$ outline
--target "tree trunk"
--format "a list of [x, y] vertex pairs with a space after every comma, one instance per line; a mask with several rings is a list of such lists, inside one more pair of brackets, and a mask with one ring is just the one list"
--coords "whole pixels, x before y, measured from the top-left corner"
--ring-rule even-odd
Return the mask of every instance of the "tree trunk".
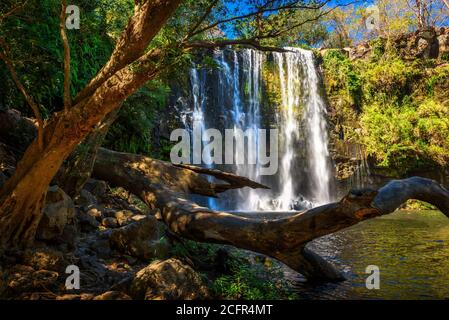
[[75, 198], [80, 193], [91, 174], [97, 154], [98, 149], [100, 148], [108, 132], [110, 127], [116, 119], [120, 109], [116, 109], [106, 116], [105, 118], [85, 140], [76, 149], [69, 157], [61, 168], [53, 182], [64, 190], [70, 197]]
[[[339, 202], [319, 207], [300, 213], [278, 213], [272, 218], [248, 214], [242, 215], [214, 211], [200, 206], [184, 198], [183, 193], [194, 193], [204, 195], [214, 195], [225, 190], [245, 186], [256, 188], [261, 186], [245, 179], [229, 174], [218, 175], [216, 171], [186, 166], [179, 168], [170, 164], [140, 156], [114, 152], [100, 148], [92, 176], [106, 181], [115, 186], [120, 186], [130, 191], [151, 207], [160, 208], [162, 219], [173, 233], [194, 241], [227, 244], [261, 253], [279, 260], [309, 279], [318, 280], [336, 281], [344, 279], [340, 273], [330, 264], [314, 253], [307, 249], [306, 245], [312, 240], [354, 225], [365, 220], [392, 213], [405, 202], [410, 199], [423, 200], [436, 206], [449, 218], [449, 191], [435, 181], [417, 177], [391, 182], [379, 190], [364, 190], [351, 192]], [[212, 184], [194, 172], [212, 175], [229, 183], [227, 184]]]
[[35, 233], [42, 215], [42, 208], [48, 187], [64, 161], [106, 115], [117, 109], [125, 99], [145, 83], [156, 76], [164, 66], [166, 53], [159, 49], [155, 49], [144, 53], [145, 49], [180, 4], [182, 0], [143, 0], [136, 3], [135, 12], [118, 42], [110, 59], [107, 64], [75, 100], [73, 106], [59, 113], [55, 113], [44, 127], [43, 142], [43, 148], [35, 141], [28, 147], [12, 178], [7, 181], [0, 191], [0, 247], [28, 246], [34, 239]]
[[[188, 193], [214, 197], [227, 190], [246, 187], [257, 188], [267, 188], [246, 178], [214, 170], [183, 165], [176, 165], [138, 155], [121, 153], [99, 148], [93, 172], [93, 177], [107, 181], [112, 185], [124, 187], [140, 198], [151, 208], [159, 208], [163, 219], [171, 231], [183, 237], [197, 241], [228, 244], [262, 253], [280, 260], [310, 279], [341, 280], [341, 275], [333, 266], [307, 248], [307, 243], [314, 239], [337, 231], [371, 218], [390, 213], [409, 199], [417, 199], [434, 204], [447, 216], [449, 216], [449, 192], [442, 186], [431, 180], [416, 177], [404, 180], [392, 181], [378, 191], [371, 190], [353, 191], [340, 202], [324, 206], [302, 213], [275, 213], [255, 214], [247, 213], [238, 215], [222, 212], [216, 212], [184, 199]], [[35, 125], [30, 121], [16, 116], [12, 113], [0, 114], [0, 124], [13, 124], [13, 127], [0, 127], [0, 134], [3, 138], [11, 134], [16, 135], [14, 130], [20, 127], [26, 131], [36, 134]], [[223, 182], [213, 184], [204, 175], [212, 176]], [[24, 141], [28, 141], [30, 136], [28, 133]]]
[[416, 4], [418, 21], [418, 30], [422, 30], [427, 26], [426, 21], [426, 13], [427, 5], [421, 0], [416, 0]]

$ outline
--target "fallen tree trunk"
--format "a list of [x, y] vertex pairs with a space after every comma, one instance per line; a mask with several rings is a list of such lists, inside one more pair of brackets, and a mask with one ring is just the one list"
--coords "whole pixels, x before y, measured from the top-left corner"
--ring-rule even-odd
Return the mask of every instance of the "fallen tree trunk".
[[[93, 171], [93, 177], [107, 181], [112, 185], [123, 187], [137, 196], [150, 207], [160, 209], [162, 218], [172, 232], [178, 235], [195, 241], [227, 244], [265, 254], [279, 260], [310, 279], [318, 279], [334, 281], [343, 279], [340, 273], [330, 264], [306, 248], [307, 244], [314, 239], [333, 233], [368, 219], [392, 213], [409, 199], [423, 200], [436, 206], [449, 218], [449, 191], [435, 181], [418, 177], [392, 181], [379, 190], [370, 190], [352, 191], [339, 202], [312, 209], [301, 213], [278, 213], [271, 219], [266, 215], [261, 218], [215, 211], [202, 207], [186, 199], [186, 194], [196, 194], [215, 198], [219, 193], [232, 189], [248, 187], [255, 188], [267, 188], [262, 185], [245, 178], [228, 173], [185, 165], [180, 166], [138, 155], [122, 153], [100, 148], [98, 152]], [[16, 115], [0, 113], [0, 123], [20, 123], [32, 133], [33, 123]], [[16, 125], [10, 130], [3, 130], [0, 125], [0, 134], [3, 138], [21, 126]], [[212, 183], [201, 174], [213, 176], [225, 183]]]
[[[155, 206], [160, 209], [162, 218], [172, 232], [182, 237], [201, 242], [227, 244], [261, 253], [279, 260], [309, 279], [334, 281], [343, 280], [342, 275], [330, 264], [314, 253], [307, 249], [306, 245], [312, 240], [338, 231], [369, 219], [392, 213], [409, 199], [423, 200], [436, 206], [449, 218], [449, 191], [435, 181], [418, 177], [392, 181], [379, 190], [370, 190], [352, 191], [339, 202], [330, 204], [292, 215], [285, 212], [285, 217], [270, 219], [261, 219], [210, 210], [185, 199], [185, 193], [195, 193], [212, 197], [226, 189], [225, 185], [215, 185], [194, 174], [199, 173], [210, 174], [209, 170], [188, 166], [182, 166], [183, 171], [176, 171], [176, 167], [170, 164], [140, 156], [114, 152], [109, 150], [100, 149], [93, 173], [94, 177], [125, 188], [136, 195], [149, 206]], [[247, 186], [258, 188], [257, 184], [243, 180], [235, 175], [215, 172], [220, 178], [229, 183], [228, 189]]]

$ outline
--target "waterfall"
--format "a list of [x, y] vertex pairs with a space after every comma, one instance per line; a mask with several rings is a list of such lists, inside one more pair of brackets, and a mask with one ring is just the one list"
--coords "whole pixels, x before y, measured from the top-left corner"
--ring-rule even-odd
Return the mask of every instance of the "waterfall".
[[[190, 71], [191, 90], [193, 102], [193, 111], [191, 111], [191, 119], [190, 124], [186, 119], [186, 117], [183, 117], [183, 121], [186, 128], [188, 128], [193, 135], [200, 137], [197, 141], [204, 141], [203, 137], [203, 133], [208, 127], [205, 117], [206, 95], [206, 79], [205, 75], [204, 70], [201, 70], [201, 77], [200, 75], [196, 67], [197, 66], [193, 66]], [[213, 209], [217, 208], [216, 207], [216, 201], [212, 198], [208, 198], [208, 206]], [[199, 154], [197, 150], [201, 150], [201, 146], [193, 145], [193, 157]], [[206, 157], [205, 161], [210, 162], [210, 157], [208, 160]], [[211, 167], [211, 165], [207, 165], [207, 167]], [[200, 153], [202, 157], [202, 152], [200, 152]]]
[[[288, 52], [272, 54], [275, 71], [279, 79], [280, 105], [270, 107], [272, 111], [279, 110], [271, 125], [278, 128], [280, 145], [279, 171], [275, 176], [265, 177], [260, 175], [260, 165], [240, 164], [248, 155], [235, 153], [233, 171], [237, 174], [268, 185], [273, 189], [269, 191], [263, 190], [243, 189], [221, 196], [227, 200], [209, 201], [211, 207], [226, 210], [255, 211], [262, 210], [270, 211], [275, 210], [287, 211], [330, 202], [330, 181], [331, 173], [329, 163], [328, 139], [325, 116], [326, 110], [324, 101], [320, 94], [319, 74], [311, 51], [293, 48], [288, 48]], [[262, 110], [264, 87], [263, 69], [268, 59], [268, 54], [252, 49], [231, 50], [226, 49], [214, 51], [213, 58], [219, 68], [209, 69], [203, 68], [198, 70], [194, 66], [190, 73], [192, 102], [193, 108], [191, 120], [203, 130], [209, 128], [241, 130], [254, 129], [262, 129], [262, 123], [266, 123], [267, 111]], [[260, 144], [256, 135], [255, 145], [258, 149]], [[307, 156], [302, 158], [297, 154], [301, 152]], [[306, 200], [301, 194], [305, 194], [310, 201]]]
[[308, 177], [311, 182], [311, 193], [313, 197], [312, 201], [317, 205], [324, 204], [330, 201], [329, 187], [330, 181], [329, 154], [327, 142], [328, 140], [325, 116], [326, 111], [325, 104], [319, 92], [319, 79], [312, 51], [295, 48], [286, 48], [290, 52], [280, 53], [274, 53], [274, 59], [279, 72], [280, 86], [282, 105], [280, 109], [280, 114], [281, 121], [280, 125], [281, 133], [284, 143], [284, 152], [281, 162], [280, 175], [282, 183], [281, 194], [278, 199], [278, 207], [282, 210], [290, 210], [292, 202], [297, 200], [294, 187], [292, 167], [295, 157], [295, 140], [300, 139], [300, 126], [298, 115], [302, 103], [304, 110], [303, 120], [306, 126], [307, 160], [310, 173]]
[[[243, 130], [250, 128], [254, 130], [254, 132], [261, 127], [261, 120], [260, 101], [261, 97], [260, 92], [260, 86], [263, 60], [264, 56], [262, 52], [250, 49], [243, 50], [243, 57], [244, 69], [246, 73], [246, 86], [248, 89], [247, 96], [248, 106], [245, 118], [244, 125]], [[259, 168], [257, 165], [238, 165], [237, 174], [245, 176], [255, 181], [260, 181], [261, 179]], [[241, 209], [252, 210], [257, 209], [261, 194], [257, 190], [251, 189], [246, 197], [240, 207]], [[256, 148], [258, 149], [260, 144], [256, 136]]]
[[303, 78], [304, 90], [306, 93], [306, 110], [305, 119], [307, 128], [308, 146], [308, 158], [309, 166], [312, 172], [311, 177], [313, 184], [313, 193], [315, 196], [314, 202], [320, 205], [325, 204], [330, 202], [330, 189], [329, 191], [331, 173], [329, 163], [328, 139], [326, 119], [325, 120], [326, 108], [323, 99], [319, 91], [320, 83], [317, 69], [316, 68], [313, 53], [314, 52], [300, 49], [294, 49], [299, 55], [305, 70], [305, 77]]
[[[298, 55], [294, 54], [287, 54], [275, 53], [274, 58], [279, 71], [280, 88], [282, 103], [280, 110], [280, 127], [281, 133], [284, 143], [284, 153], [281, 161], [280, 172], [280, 176], [282, 183], [282, 187], [281, 194], [277, 201], [278, 209], [283, 210], [290, 210], [292, 201], [295, 199], [295, 194], [293, 180], [294, 175], [291, 173], [292, 164], [294, 160], [295, 152], [293, 143], [295, 138], [299, 140], [299, 126], [296, 112], [299, 108], [300, 87], [299, 76], [299, 67]], [[285, 73], [284, 64], [284, 60], [287, 67], [287, 76]]]

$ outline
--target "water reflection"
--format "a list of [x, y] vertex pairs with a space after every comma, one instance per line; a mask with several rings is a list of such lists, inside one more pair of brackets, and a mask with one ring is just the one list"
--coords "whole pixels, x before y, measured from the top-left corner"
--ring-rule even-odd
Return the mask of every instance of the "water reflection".
[[[288, 277], [294, 279], [294, 286], [300, 298], [312, 299], [449, 299], [449, 220], [442, 213], [435, 211], [399, 211], [391, 215], [365, 222], [351, 228], [313, 242], [311, 247], [343, 270], [348, 281], [338, 284], [313, 285], [306, 283], [292, 272], [286, 272]], [[381, 273], [381, 290], [367, 290], [365, 284], [365, 279], [369, 276], [364, 272], [368, 265], [378, 265]]]

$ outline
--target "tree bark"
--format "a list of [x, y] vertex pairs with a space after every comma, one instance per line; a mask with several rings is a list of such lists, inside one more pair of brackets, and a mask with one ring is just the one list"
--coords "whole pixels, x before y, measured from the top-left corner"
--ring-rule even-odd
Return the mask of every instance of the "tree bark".
[[[212, 197], [217, 197], [219, 193], [232, 189], [247, 187], [256, 188], [267, 188], [262, 185], [245, 178], [229, 173], [186, 165], [176, 165], [142, 156], [117, 152], [99, 148], [93, 171], [93, 177], [107, 181], [112, 185], [124, 187], [137, 196], [151, 208], [160, 208], [162, 219], [173, 232], [180, 236], [197, 241], [227, 244], [265, 254], [281, 261], [310, 279], [338, 281], [343, 279], [340, 273], [330, 264], [307, 248], [307, 243], [314, 239], [343, 229], [368, 219], [391, 213], [409, 199], [418, 199], [435, 205], [449, 218], [449, 191], [434, 181], [417, 177], [402, 180], [392, 181], [378, 191], [374, 190], [353, 191], [341, 201], [301, 213], [285, 213], [281, 212], [260, 214], [243, 213], [239, 215], [209, 210], [185, 199], [187, 194], [195, 194]], [[16, 131], [27, 132], [22, 141], [26, 144], [36, 132], [35, 124], [11, 111], [0, 115], [0, 133], [1, 137], [17, 136]], [[210, 182], [204, 175], [212, 176], [223, 182], [217, 183]]]
[[91, 174], [96, 158], [98, 149], [100, 148], [108, 132], [111, 125], [113, 124], [117, 117], [119, 109], [116, 109], [106, 116], [104, 120], [87, 137], [76, 149], [69, 157], [61, 168], [54, 180], [54, 184], [56, 184], [66, 192], [70, 197], [75, 198], [80, 193]]
[[341, 273], [330, 264], [306, 247], [309, 242], [315, 239], [338, 231], [369, 219], [392, 213], [405, 202], [410, 199], [423, 200], [436, 206], [449, 218], [449, 191], [435, 181], [418, 177], [401, 180], [392, 181], [379, 190], [368, 190], [352, 191], [339, 202], [297, 213], [278, 213], [272, 218], [248, 214], [242, 215], [214, 211], [200, 206], [184, 198], [186, 193], [194, 193], [213, 197], [227, 189], [248, 186], [254, 188], [263, 187], [231, 174], [225, 174], [218, 177], [229, 183], [219, 185], [209, 182], [196, 173], [201, 173], [216, 176], [216, 172], [190, 166], [178, 167], [141, 156], [119, 153], [100, 148], [92, 176], [106, 181], [115, 186], [120, 186], [130, 191], [151, 207], [160, 209], [162, 219], [172, 232], [182, 237], [201, 242], [225, 244], [261, 253], [279, 260], [311, 280], [319, 280], [334, 281], [343, 280]]
[[145, 49], [180, 4], [181, 0], [146, 0], [137, 2], [135, 13], [121, 37], [109, 61], [99, 73], [75, 100], [71, 107], [61, 112], [55, 113], [45, 125], [43, 137], [29, 146], [20, 162], [13, 177], [7, 181], [0, 191], [0, 247], [28, 246], [33, 242], [36, 230], [42, 215], [42, 208], [48, 187], [64, 161], [106, 115], [117, 109], [125, 99], [145, 83], [156, 76], [166, 62], [164, 58], [165, 54], [164, 50], [156, 49], [143, 53]]

